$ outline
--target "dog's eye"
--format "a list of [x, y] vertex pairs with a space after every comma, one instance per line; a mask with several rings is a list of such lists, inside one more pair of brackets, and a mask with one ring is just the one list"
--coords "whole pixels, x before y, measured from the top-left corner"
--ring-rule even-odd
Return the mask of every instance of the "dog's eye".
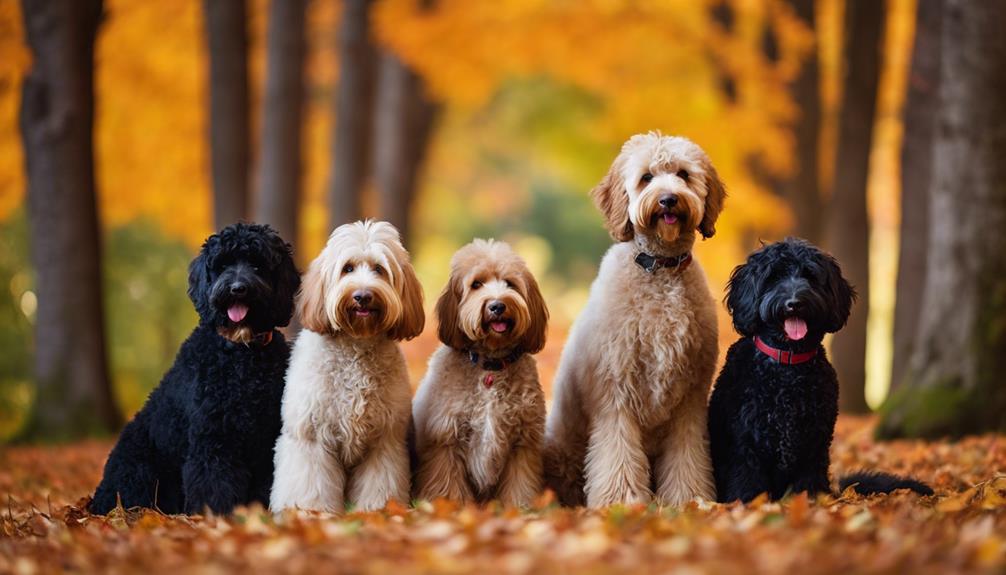
[[680, 169], [676, 174], [678, 177], [687, 182], [689, 179], [689, 174], [687, 170], [683, 169]]
[[385, 273], [385, 269], [380, 265], [376, 265], [374, 268], [374, 272], [379, 276], [383, 276]]
[[476, 290], [482, 287], [483, 285], [484, 284], [480, 281], [476, 280], [471, 283], [471, 289]]
[[640, 181], [645, 184], [651, 182], [653, 179], [653, 175], [648, 172], [643, 174]]
[[514, 283], [509, 280], [505, 280], [505, 284], [507, 288], [514, 288]]
[[345, 274], [352, 273], [354, 270], [354, 266], [351, 264], [346, 264], [342, 269], [342, 273]]

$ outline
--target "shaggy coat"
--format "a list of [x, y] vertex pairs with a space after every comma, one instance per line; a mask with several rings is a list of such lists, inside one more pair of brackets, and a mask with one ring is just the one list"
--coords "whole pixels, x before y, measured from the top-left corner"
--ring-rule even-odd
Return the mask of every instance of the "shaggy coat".
[[[632, 137], [592, 195], [617, 243], [605, 254], [584, 310], [574, 323], [556, 375], [553, 406], [547, 421], [545, 463], [547, 480], [565, 504], [583, 504], [595, 507], [618, 503], [645, 503], [654, 498], [663, 504], [681, 504], [695, 497], [713, 499], [714, 493], [706, 432], [707, 398], [718, 354], [716, 308], [700, 264], [689, 259], [696, 232], [710, 238], [726, 192], [706, 154], [689, 140], [651, 134]], [[643, 263], [664, 262], [648, 270], [636, 258], [648, 258]]]
[[[747, 502], [764, 492], [775, 500], [790, 492], [807, 492], [813, 494], [830, 491], [829, 451], [838, 412], [838, 379], [821, 343], [826, 334], [838, 331], [846, 324], [855, 295], [834, 259], [803, 240], [789, 239], [766, 246], [750, 255], [746, 263], [736, 268], [731, 276], [726, 301], [740, 339], [732, 345], [710, 400], [709, 429], [718, 500], [725, 502], [739, 500]], [[842, 479], [843, 487], [854, 485], [863, 494], [909, 488], [921, 493], [933, 493], [928, 487], [913, 480], [869, 471]], [[756, 339], [776, 358], [756, 347]]]
[[535, 280], [524, 263], [505, 243], [477, 240], [454, 255], [450, 280], [437, 304], [441, 345], [432, 357], [413, 404], [418, 465], [415, 492], [420, 499], [446, 498], [462, 502], [496, 500], [512, 505], [529, 505], [542, 489], [542, 446], [546, 405], [533, 355], [544, 346], [548, 313]]
[[235, 224], [208, 238], [190, 267], [189, 294], [199, 314], [199, 325], [182, 345], [171, 368], [132, 421], [124, 429], [106, 464], [103, 478], [89, 506], [90, 512], [105, 514], [119, 502], [126, 508], [139, 506], [157, 508], [166, 513], [198, 513], [207, 508], [218, 513], [228, 513], [237, 505], [255, 502], [267, 503], [273, 478], [272, 449], [280, 430], [280, 403], [289, 350], [282, 334], [273, 328], [288, 325], [292, 312], [294, 294], [301, 282], [288, 245], [266, 225]]
[[395, 228], [388, 223], [367, 221], [343, 225], [334, 231], [322, 253], [310, 264], [298, 302], [298, 310], [304, 329], [295, 342], [282, 403], [282, 431], [275, 449], [276, 476], [269, 507], [277, 511], [288, 507], [341, 513], [349, 504], [363, 510], [382, 509], [390, 499], [408, 502], [410, 473], [406, 439], [409, 423], [411, 389], [405, 361], [396, 341], [417, 336], [424, 326], [421, 288]]

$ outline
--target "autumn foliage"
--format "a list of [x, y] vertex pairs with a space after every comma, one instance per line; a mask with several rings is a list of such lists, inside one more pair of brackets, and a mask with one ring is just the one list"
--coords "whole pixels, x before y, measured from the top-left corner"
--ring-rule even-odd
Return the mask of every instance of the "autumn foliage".
[[981, 436], [954, 443], [897, 442], [876, 445], [871, 438], [871, 419], [841, 419], [832, 458], [834, 474], [865, 468], [911, 473], [932, 482], [938, 495], [924, 499], [906, 493], [863, 498], [850, 492], [809, 501], [804, 494], [773, 503], [760, 499], [746, 506], [693, 503], [681, 509], [616, 507], [601, 511], [558, 508], [547, 494], [530, 510], [503, 509], [495, 505], [462, 507], [443, 501], [417, 503], [414, 509], [395, 504], [380, 512], [330, 516], [289, 513], [276, 517], [259, 507], [238, 510], [232, 517], [165, 516], [151, 510], [116, 510], [106, 517], [90, 516], [82, 508], [97, 481], [110, 444], [93, 442], [75, 446], [10, 449], [0, 453], [0, 494], [9, 495], [0, 522], [0, 572], [96, 571], [166, 573], [197, 569], [213, 571], [307, 572], [325, 569], [351, 573], [540, 573], [673, 572], [691, 568], [700, 572], [781, 573], [996, 572], [1006, 567], [1006, 454], [1000, 436]]

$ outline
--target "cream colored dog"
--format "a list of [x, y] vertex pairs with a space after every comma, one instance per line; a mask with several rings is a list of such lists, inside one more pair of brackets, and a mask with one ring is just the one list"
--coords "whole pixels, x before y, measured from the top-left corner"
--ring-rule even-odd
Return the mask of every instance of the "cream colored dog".
[[554, 403], [547, 422], [545, 464], [548, 481], [565, 504], [586, 504], [594, 508], [615, 503], [646, 503], [655, 497], [658, 502], [677, 505], [696, 497], [712, 500], [715, 496], [706, 430], [707, 398], [718, 354], [716, 308], [701, 267], [692, 260], [691, 251], [697, 232], [711, 238], [726, 193], [707, 155], [688, 139], [651, 133], [630, 138], [606, 175], [591, 194], [616, 242], [604, 257], [584, 311], [576, 320], [562, 355], [554, 384]]
[[275, 476], [269, 505], [274, 511], [292, 507], [340, 513], [348, 502], [363, 510], [381, 509], [391, 499], [408, 502], [410, 473], [406, 439], [409, 424], [411, 389], [404, 359], [396, 341], [420, 335], [424, 324], [422, 291], [396, 229], [388, 223], [368, 221], [342, 225], [333, 232], [321, 254], [311, 264], [305, 276], [297, 305], [303, 329], [295, 342], [287, 374], [282, 407], [283, 428], [275, 448]]
[[497, 499], [508, 505], [529, 505], [542, 489], [542, 447], [545, 413], [544, 397], [533, 354], [541, 350], [545, 342], [548, 313], [536, 282], [523, 261], [503, 242], [476, 240], [455, 253], [451, 263], [451, 279], [435, 306], [439, 321], [439, 336], [443, 344], [430, 359], [429, 369], [418, 390], [413, 409], [419, 465], [415, 487], [417, 496], [422, 499], [447, 498], [463, 502]]

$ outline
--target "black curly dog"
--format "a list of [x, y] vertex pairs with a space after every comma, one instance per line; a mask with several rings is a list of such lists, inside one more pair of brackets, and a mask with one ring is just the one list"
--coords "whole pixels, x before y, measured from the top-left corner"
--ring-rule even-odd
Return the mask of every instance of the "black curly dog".
[[[710, 401], [708, 422], [717, 495], [719, 502], [750, 501], [763, 492], [777, 500], [789, 492], [830, 492], [829, 453], [838, 411], [838, 379], [821, 343], [825, 334], [839, 331], [848, 319], [855, 294], [835, 260], [804, 240], [788, 239], [760, 248], [732, 272], [726, 300], [736, 331], [743, 337], [731, 346]], [[933, 490], [918, 481], [881, 473], [861, 472], [840, 479], [841, 490], [851, 485], [862, 494], [887, 493], [904, 487], [929, 496]]]
[[102, 480], [88, 509], [103, 515], [117, 506], [156, 508], [166, 513], [200, 513], [206, 508], [225, 514], [238, 505], [258, 501], [267, 506], [273, 477], [273, 448], [281, 428], [280, 407], [290, 347], [275, 327], [288, 325], [301, 279], [292, 259], [291, 247], [269, 226], [239, 223], [209, 237], [190, 267], [188, 293], [199, 315], [199, 324], [180, 348], [174, 364], [134, 419], [125, 427], [106, 464]]

